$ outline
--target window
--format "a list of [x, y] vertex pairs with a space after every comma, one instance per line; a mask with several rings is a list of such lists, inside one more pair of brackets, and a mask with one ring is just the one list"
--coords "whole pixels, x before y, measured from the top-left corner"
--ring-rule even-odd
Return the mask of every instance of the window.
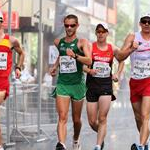
[[108, 8], [114, 8], [114, 0], [107, 0], [107, 4]]
[[94, 1], [103, 5], [105, 5], [105, 0], [96, 0]]

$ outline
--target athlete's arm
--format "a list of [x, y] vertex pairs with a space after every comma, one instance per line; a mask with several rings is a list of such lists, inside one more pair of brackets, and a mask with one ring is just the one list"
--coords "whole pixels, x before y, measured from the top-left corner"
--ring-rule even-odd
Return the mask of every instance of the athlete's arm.
[[118, 64], [118, 68], [117, 72], [112, 75], [112, 77], [113, 81], [117, 82], [119, 79], [124, 67], [124, 63], [125, 62], [121, 61], [117, 63], [120, 63]]
[[15, 70], [16, 78], [19, 78], [21, 74], [21, 68], [23, 65], [25, 54], [22, 48], [21, 47], [19, 42], [15, 37], [11, 36], [10, 35], [10, 40], [12, 48], [18, 53], [19, 57]]
[[50, 75], [54, 77], [55, 75], [56, 77], [58, 67], [59, 65], [59, 55], [55, 63], [51, 69], [50, 67]]
[[97, 74], [98, 70], [94, 69], [91, 69], [90, 66], [84, 65], [83, 67], [83, 71], [91, 75], [93, 75]]
[[19, 57], [18, 64], [17, 62], [17, 67], [20, 67], [21, 68], [23, 64], [25, 55], [24, 51], [21, 47], [19, 42], [15, 37], [11, 36], [10, 37], [11, 44], [14, 50], [18, 53]]
[[54, 44], [58, 49], [58, 47], [60, 40], [61, 39], [56, 39], [54, 40]]
[[[59, 56], [58, 56], [55, 63], [54, 64], [52, 68], [50, 68], [50, 72], [51, 76], [56, 76], [57, 72], [57, 69], [59, 65]], [[57, 48], [60, 41], [60, 39], [56, 39], [54, 40], [54, 44]]]
[[[124, 61], [118, 61], [118, 68], [117, 72], [113, 74], [112, 79], [116, 82], [117, 82], [123, 70], [124, 66]], [[119, 48], [113, 45], [112, 44], [113, 53], [115, 54], [116, 51], [119, 51]], [[114, 54], [114, 56], [115, 56], [115, 55]]]
[[90, 69], [91, 71], [90, 67], [86, 66], [88, 65], [83, 65], [83, 71], [87, 73], [90, 73]]
[[134, 42], [135, 35], [133, 34], [129, 34], [126, 38], [122, 47], [121, 50], [118, 50], [114, 51], [114, 55], [117, 60], [120, 61], [125, 60], [137, 47], [138, 46], [137, 43]]
[[[59, 55], [58, 58], [57, 57], [56, 61], [54, 65], [54, 68], [57, 69], [59, 65]], [[56, 39], [54, 40], [54, 44], [58, 49], [58, 45], [60, 41], [60, 39]]]
[[80, 39], [78, 43], [78, 45], [79, 49], [83, 50], [84, 56], [83, 56], [76, 54], [75, 58], [82, 63], [87, 65], [91, 65], [92, 63], [92, 56], [91, 58], [92, 48], [91, 44], [88, 40], [84, 39]]

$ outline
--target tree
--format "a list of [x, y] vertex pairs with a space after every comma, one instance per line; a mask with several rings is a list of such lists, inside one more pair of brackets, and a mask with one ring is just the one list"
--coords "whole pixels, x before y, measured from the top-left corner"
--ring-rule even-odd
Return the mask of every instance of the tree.
[[133, 25], [134, 9], [130, 9], [133, 8], [132, 1], [130, 0], [130, 4], [125, 3], [125, 1], [122, 1], [118, 2], [118, 7], [117, 11], [118, 9], [117, 16], [117, 25], [115, 27], [116, 34], [115, 43], [116, 46], [121, 47], [122, 43], [123, 43], [124, 39], [128, 33], [133, 31]]

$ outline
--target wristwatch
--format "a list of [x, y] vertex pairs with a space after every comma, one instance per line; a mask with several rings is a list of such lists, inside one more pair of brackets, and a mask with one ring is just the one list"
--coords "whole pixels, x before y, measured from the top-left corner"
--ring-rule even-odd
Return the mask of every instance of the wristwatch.
[[77, 54], [76, 53], [74, 59], [77, 59], [79, 55]]

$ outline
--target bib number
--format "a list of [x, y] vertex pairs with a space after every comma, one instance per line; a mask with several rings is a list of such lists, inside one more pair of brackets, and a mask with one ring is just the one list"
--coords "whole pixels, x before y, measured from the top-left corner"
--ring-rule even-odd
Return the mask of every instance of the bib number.
[[110, 69], [109, 63], [103, 62], [94, 62], [93, 66], [93, 70], [94, 69], [98, 70], [96, 74], [92, 76], [95, 77], [99, 77], [103, 78], [110, 77], [111, 67]]
[[134, 76], [137, 76], [135, 77], [140, 79], [141, 78], [149, 77], [150, 75], [150, 62], [146, 61], [136, 60], [134, 64], [133, 71]]
[[3, 52], [0, 52], [0, 70], [7, 70], [7, 53]]
[[73, 73], [77, 72], [77, 68], [76, 61], [75, 59], [69, 56], [61, 56], [60, 59], [60, 73]]

